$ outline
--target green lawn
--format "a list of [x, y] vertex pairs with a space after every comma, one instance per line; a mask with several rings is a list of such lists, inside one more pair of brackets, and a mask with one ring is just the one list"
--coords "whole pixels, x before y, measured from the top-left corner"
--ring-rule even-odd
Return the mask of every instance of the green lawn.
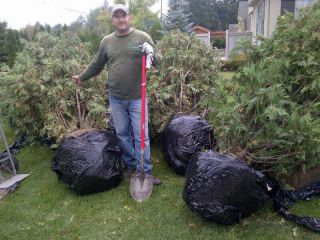
[[221, 72], [222, 77], [227, 80], [230, 80], [233, 76], [235, 72]]
[[[155, 189], [150, 199], [141, 203], [136, 203], [130, 196], [128, 190], [129, 180], [125, 180], [116, 188], [106, 192], [85, 196], [79, 196], [68, 190], [65, 185], [57, 180], [57, 176], [50, 170], [50, 164], [54, 151], [45, 146], [25, 146], [16, 157], [19, 159], [21, 167], [20, 172], [31, 174], [21, 185], [17, 190], [0, 201], [0, 239], [95, 239], [247, 239], [319, 239], [320, 235], [314, 233], [292, 223], [285, 221], [274, 212], [270, 203], [260, 210], [240, 223], [230, 226], [218, 225], [205, 220], [190, 211], [182, 199], [181, 195], [184, 182], [184, 178], [176, 174], [168, 167], [158, 146], [152, 146], [152, 156], [154, 163], [154, 173], [162, 179], [163, 184]], [[320, 200], [316, 199], [306, 203], [300, 203], [294, 207], [294, 211], [300, 214], [320, 216]]]

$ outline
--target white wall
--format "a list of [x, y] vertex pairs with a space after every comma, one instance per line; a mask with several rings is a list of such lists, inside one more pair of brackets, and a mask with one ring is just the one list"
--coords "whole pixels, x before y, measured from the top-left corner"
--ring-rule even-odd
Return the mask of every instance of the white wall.
[[281, 1], [279, 0], [266, 0], [265, 11], [266, 21], [265, 19], [265, 24], [269, 24], [265, 27], [266, 30], [264, 36], [269, 37], [271, 36], [276, 27], [277, 19], [280, 16], [281, 12]]
[[262, 3], [264, 1], [264, 27], [263, 36], [268, 37], [270, 37], [275, 29], [278, 16], [280, 16], [281, 6], [281, 0], [256, 0], [251, 2], [251, 6], [249, 8], [249, 12], [251, 16], [251, 31], [253, 34], [253, 43], [257, 43], [256, 39], [257, 33], [257, 29], [258, 9], [258, 5]]

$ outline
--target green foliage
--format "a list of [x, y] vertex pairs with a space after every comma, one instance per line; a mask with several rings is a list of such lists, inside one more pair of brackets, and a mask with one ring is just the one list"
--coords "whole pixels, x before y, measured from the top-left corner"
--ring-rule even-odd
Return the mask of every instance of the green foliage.
[[207, 96], [214, 94], [214, 87], [215, 81], [219, 79], [218, 73], [219, 69], [219, 64], [215, 59], [217, 55], [215, 51], [205, 46], [200, 40], [193, 36], [191, 37], [178, 31], [174, 31], [164, 37], [157, 45], [160, 61], [160, 65], [151, 70], [150, 79], [147, 85], [149, 94], [151, 95], [152, 103], [152, 107], [150, 116], [152, 125], [153, 133], [157, 134], [161, 132], [172, 116], [178, 113], [193, 114], [200, 114], [205, 115], [207, 111]]
[[[76, 21], [71, 24], [68, 28], [71, 31], [77, 33], [78, 37], [84, 42], [91, 42], [91, 52], [96, 53], [100, 44], [101, 39], [105, 36], [111, 33], [115, 29], [112, 25], [112, 16], [111, 12], [112, 8], [105, 9], [101, 7], [90, 11], [89, 15], [85, 18], [81, 17]], [[132, 1], [128, 1], [127, 0], [132, 18], [131, 23], [133, 27], [146, 32], [155, 40], [159, 40], [161, 36], [159, 32], [161, 29], [160, 21], [155, 13], [152, 12], [149, 8], [156, 0], [150, 0], [136, 1], [130, 0]], [[127, 1], [120, 1], [120, 3], [124, 3]]]
[[211, 30], [221, 30], [223, 31], [228, 28], [228, 25], [232, 23], [237, 23], [238, 0], [186, 0], [189, 4], [188, 12], [191, 13], [190, 17], [190, 21], [194, 23], [194, 25], [198, 25], [202, 26]]
[[226, 46], [225, 41], [226, 43], [225, 37], [214, 37], [216, 38], [211, 38], [211, 44], [212, 46], [217, 48], [220, 49], [225, 49], [225, 44]]
[[16, 30], [11, 29], [7, 29], [7, 23], [5, 22], [0, 22], [0, 63], [4, 63], [11, 67], [14, 63], [17, 52], [19, 52], [20, 51], [22, 47], [20, 42], [19, 39], [20, 36], [18, 31]]
[[225, 151], [246, 159], [260, 169], [272, 172], [276, 175], [281, 176], [289, 174], [297, 170], [306, 170], [319, 163], [320, 142], [320, 101], [319, 97], [320, 87], [320, 36], [319, 32], [320, 26], [320, 2], [311, 8], [301, 12], [300, 17], [295, 19], [293, 15], [286, 15], [279, 18], [278, 25], [271, 39], [264, 39], [260, 47], [256, 48], [250, 48], [246, 53], [248, 57], [248, 64], [238, 72], [229, 84], [219, 85], [218, 90], [212, 101], [213, 112], [211, 116], [219, 136], [220, 147]]
[[155, 13], [154, 13], [149, 10], [147, 10], [142, 12], [142, 11], [137, 14], [132, 16], [132, 20], [131, 22], [133, 27], [140, 30], [147, 32], [151, 37], [154, 41], [159, 40], [161, 37], [160, 30], [162, 29], [161, 26], [160, 21]]
[[185, 0], [170, 0], [168, 1], [169, 9], [163, 21], [163, 26], [166, 31], [179, 30], [186, 33], [191, 33], [193, 24], [190, 19], [190, 15], [191, 15], [188, 11], [189, 5], [187, 1]]
[[156, 13], [152, 12], [150, 9], [151, 6], [157, 2], [157, 0], [126, 0], [127, 4], [129, 7], [130, 13], [132, 17], [132, 21], [131, 22], [133, 27], [146, 32], [151, 36], [154, 41], [158, 40], [162, 37], [159, 31], [162, 29], [161, 26], [159, 18], [158, 18]]
[[77, 87], [70, 78], [71, 75], [79, 73], [91, 59], [89, 52], [89, 46], [80, 42], [79, 38], [73, 34], [64, 31], [59, 38], [46, 33], [38, 33], [34, 42], [27, 42], [22, 52], [18, 54], [15, 64], [9, 73], [5, 75], [0, 92], [0, 98], [4, 100], [0, 104], [0, 112], [2, 116], [6, 116], [11, 124], [20, 134], [25, 133], [30, 139], [35, 138], [47, 137], [58, 142], [69, 132], [79, 128], [104, 127], [105, 123], [105, 113], [106, 111], [103, 96], [105, 96], [105, 88], [103, 82], [103, 76], [92, 81], [86, 82], [84, 88]]
[[89, 12], [88, 16], [84, 17], [80, 16], [77, 20], [73, 22], [68, 26], [68, 30], [77, 34], [77, 35], [81, 40], [83, 42], [90, 42], [90, 50], [93, 54], [97, 52], [101, 41], [103, 37], [107, 35], [113, 31], [111, 20], [111, 10], [109, 9], [105, 10], [102, 6], [98, 8], [94, 9]]

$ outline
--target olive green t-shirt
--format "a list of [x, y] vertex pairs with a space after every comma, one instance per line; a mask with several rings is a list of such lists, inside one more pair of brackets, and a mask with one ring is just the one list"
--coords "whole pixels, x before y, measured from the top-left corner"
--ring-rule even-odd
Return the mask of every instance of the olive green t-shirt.
[[108, 77], [107, 84], [111, 95], [118, 98], [126, 100], [133, 99], [137, 99], [141, 98], [141, 68], [142, 54], [139, 46], [146, 42], [147, 42], [154, 47], [154, 44], [151, 38], [147, 33], [134, 29], [126, 36], [118, 36], [114, 33], [104, 37], [100, 44], [100, 46], [96, 57], [90, 64], [87, 69], [79, 75], [81, 80], [87, 80], [99, 74], [107, 63], [108, 71]]

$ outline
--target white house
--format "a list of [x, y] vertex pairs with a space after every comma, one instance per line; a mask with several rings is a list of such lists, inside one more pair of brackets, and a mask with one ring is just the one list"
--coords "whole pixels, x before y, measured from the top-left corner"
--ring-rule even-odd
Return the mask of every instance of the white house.
[[249, 12], [251, 22], [249, 31], [252, 32], [253, 43], [257, 43], [256, 39], [257, 35], [261, 35], [266, 37], [270, 37], [272, 33], [275, 29], [278, 17], [283, 14], [287, 11], [297, 13], [297, 10], [302, 7], [306, 7], [311, 5], [318, 0], [248, 0], [248, 14]]

